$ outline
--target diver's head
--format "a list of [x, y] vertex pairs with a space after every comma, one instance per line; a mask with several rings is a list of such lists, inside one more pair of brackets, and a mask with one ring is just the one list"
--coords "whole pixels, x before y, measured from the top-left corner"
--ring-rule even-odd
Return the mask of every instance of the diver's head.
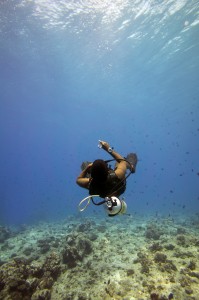
[[105, 208], [109, 216], [114, 216], [120, 214], [125, 214], [127, 209], [127, 206], [125, 202], [114, 196], [110, 197], [106, 197], [105, 200], [106, 200], [105, 204]]
[[91, 176], [95, 181], [100, 182], [105, 182], [107, 180], [108, 174], [108, 167], [105, 161], [100, 159], [98, 159], [94, 161], [91, 168]]

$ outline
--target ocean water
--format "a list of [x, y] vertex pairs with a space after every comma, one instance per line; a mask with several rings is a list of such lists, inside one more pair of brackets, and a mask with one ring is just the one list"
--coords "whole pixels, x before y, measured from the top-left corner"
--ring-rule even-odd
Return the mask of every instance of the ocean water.
[[[59, 0], [0, 0], [0, 299], [29, 300], [87, 300], [109, 299], [134, 300], [164, 299], [187, 300], [199, 299], [199, 247], [198, 233], [199, 229], [199, 0]], [[128, 207], [128, 215], [109, 218], [102, 206], [89, 205], [83, 212], [79, 212], [78, 205], [82, 199], [88, 195], [88, 191], [76, 185], [76, 179], [80, 172], [82, 161], [93, 161], [98, 158], [109, 160], [110, 155], [97, 147], [99, 139], [106, 141], [118, 152], [124, 156], [131, 152], [137, 153], [139, 159], [136, 172], [129, 177], [124, 197]]]
[[199, 20], [198, 16], [199, 2], [182, 0], [172, 1], [130, 1], [126, 0], [104, 1], [93, 0], [87, 1], [33, 1], [22, 0], [18, 1], [0, 1], [0, 123], [0, 175], [1, 223], [9, 224], [24, 223], [63, 218], [70, 213], [76, 213], [79, 201], [87, 195], [86, 191], [79, 188], [75, 183], [82, 161], [92, 161], [97, 158], [109, 159], [108, 155], [97, 148], [98, 138], [107, 141], [120, 153], [125, 156], [128, 152], [136, 152], [139, 158], [136, 174], [129, 178], [125, 196], [130, 212], [189, 213], [198, 211], [199, 205], [199, 40]]

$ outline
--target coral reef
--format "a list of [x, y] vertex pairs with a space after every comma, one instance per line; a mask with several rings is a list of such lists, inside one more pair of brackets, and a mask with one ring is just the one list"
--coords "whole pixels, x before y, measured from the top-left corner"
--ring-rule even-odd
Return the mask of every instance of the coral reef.
[[165, 263], [167, 259], [167, 256], [163, 253], [158, 252], [155, 254], [154, 261], [157, 263]]
[[140, 272], [143, 273], [147, 274], [147, 272], [148, 274], [150, 269], [151, 263], [151, 262], [146, 254], [141, 252], [138, 252], [137, 255], [138, 257], [135, 261], [134, 259], [134, 263], [138, 263], [138, 261], [141, 265], [141, 269]]
[[153, 252], [161, 251], [163, 248], [162, 244], [161, 246], [159, 242], [155, 242], [157, 243], [154, 243], [149, 246], [149, 250]]
[[10, 237], [11, 237], [12, 233], [10, 229], [6, 227], [2, 226], [0, 226], [0, 244], [2, 243]]
[[75, 267], [78, 263], [79, 262], [83, 261], [84, 257], [85, 257], [92, 253], [92, 242], [88, 239], [87, 239], [86, 235], [82, 233], [83, 234], [72, 234], [68, 235], [66, 239], [66, 243], [64, 246], [63, 253], [62, 251], [63, 258], [63, 262], [65, 265], [66, 263], [68, 267], [71, 268]]
[[0, 300], [68, 300], [72, 299], [99, 300], [109, 300], [113, 299], [120, 300], [149, 300], [184, 299], [188, 300], [199, 299], [199, 258], [198, 223], [195, 228], [190, 221], [180, 218], [173, 221], [166, 219], [154, 219], [138, 217], [134, 218], [128, 217], [115, 219], [93, 218], [79, 218], [75, 216], [69, 216], [65, 221], [54, 223], [44, 223], [33, 226], [25, 226], [20, 230], [14, 232], [10, 229], [1, 227], [0, 262]]
[[152, 223], [153, 224], [149, 224], [146, 229], [145, 235], [147, 239], [158, 240], [159, 240], [160, 236], [164, 233], [163, 232], [157, 225]]
[[55, 281], [59, 275], [61, 270], [60, 261], [59, 256], [55, 253], [51, 253], [44, 261], [43, 265], [31, 264], [26, 259], [22, 258], [17, 258], [3, 265], [0, 270], [0, 299], [13, 299], [24, 300], [33, 299], [37, 300], [42, 299], [50, 299], [51, 295], [50, 289]]

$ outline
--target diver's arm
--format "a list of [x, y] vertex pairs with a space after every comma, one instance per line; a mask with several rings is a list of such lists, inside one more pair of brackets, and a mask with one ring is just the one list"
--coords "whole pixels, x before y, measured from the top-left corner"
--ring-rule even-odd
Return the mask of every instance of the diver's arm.
[[102, 148], [106, 151], [118, 162], [117, 169], [116, 168], [115, 173], [119, 179], [123, 179], [125, 176], [127, 168], [126, 161], [125, 161], [123, 156], [122, 156], [113, 149], [109, 147], [111, 146], [106, 142], [101, 141]]
[[125, 160], [121, 160], [119, 159], [124, 159], [120, 154], [113, 150], [112, 153], [109, 154], [111, 154], [113, 158], [115, 158], [118, 162], [117, 169], [116, 167], [115, 173], [119, 179], [124, 179], [126, 173], [127, 167], [126, 161]]
[[77, 178], [76, 183], [80, 186], [84, 188], [88, 188], [90, 179], [86, 177], [87, 173], [91, 172], [90, 171], [90, 169], [92, 165], [92, 163], [88, 165], [80, 174]]

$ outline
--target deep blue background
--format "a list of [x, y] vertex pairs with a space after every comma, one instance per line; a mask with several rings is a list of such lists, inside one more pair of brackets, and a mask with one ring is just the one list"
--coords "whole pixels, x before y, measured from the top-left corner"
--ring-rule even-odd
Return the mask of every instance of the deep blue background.
[[[199, 21], [198, 16], [199, 2], [194, 0], [156, 1], [77, 1], [12, 1], [0, 1], [0, 202], [0, 224], [14, 224], [59, 219], [77, 211], [77, 206], [80, 200], [87, 195], [87, 191], [76, 186], [75, 181], [82, 161], [100, 158], [109, 159], [108, 154], [97, 148], [98, 138], [107, 141], [119, 152], [124, 155], [132, 151], [137, 153], [140, 159], [136, 174], [129, 178], [125, 196], [130, 212], [153, 213], [185, 213], [199, 212]], [[90, 207], [84, 215], [92, 211], [94, 207]]]

